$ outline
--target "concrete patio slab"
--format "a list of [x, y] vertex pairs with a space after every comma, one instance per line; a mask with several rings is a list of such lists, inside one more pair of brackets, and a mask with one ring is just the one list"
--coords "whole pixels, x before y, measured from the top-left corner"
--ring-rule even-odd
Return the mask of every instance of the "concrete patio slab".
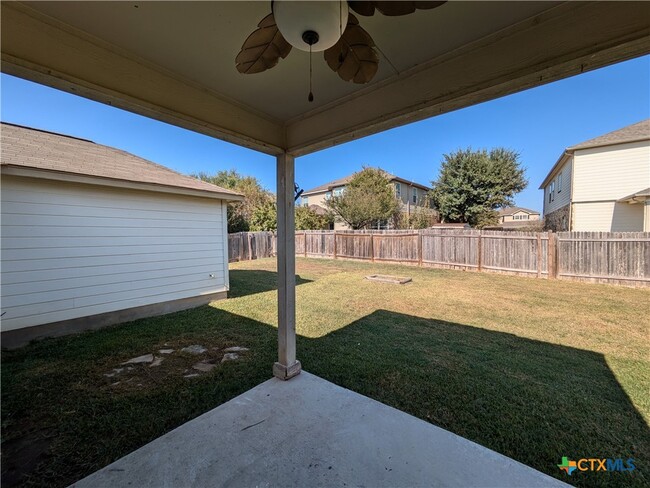
[[405, 413], [331, 383], [309, 373], [303, 372], [289, 381], [272, 379], [187, 423], [73, 485], [77, 488], [124, 487], [269, 487], [273, 486], [312, 487], [349, 486], [384, 487], [457, 486], [504, 487], [569, 486], [511, 459]]

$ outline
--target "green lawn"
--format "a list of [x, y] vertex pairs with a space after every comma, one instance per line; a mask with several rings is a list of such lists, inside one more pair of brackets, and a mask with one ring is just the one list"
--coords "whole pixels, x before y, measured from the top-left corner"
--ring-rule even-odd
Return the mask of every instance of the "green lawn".
[[[650, 482], [650, 321], [648, 317], [650, 290], [473, 273], [299, 258], [297, 295], [298, 357], [307, 371], [419, 417], [571, 483], [583, 486], [648, 486]], [[268, 379], [276, 355], [275, 260], [268, 259], [231, 265], [231, 298], [196, 309], [70, 337], [42, 341], [2, 355], [2, 391], [3, 487], [20, 482], [30, 485], [64, 486], [120, 457], [169, 430]], [[556, 467], [562, 458], [635, 458], [637, 470], [632, 473], [575, 473], [569, 478]], [[177, 349], [196, 343], [210, 348], [204, 356], [219, 360], [226, 346], [244, 346], [251, 349], [238, 360], [222, 364], [198, 377], [183, 378], [198, 359]], [[141, 365], [110, 378], [103, 375], [129, 358], [168, 347], [178, 350], [155, 368]], [[412, 284], [399, 286], [365, 281], [363, 276], [373, 273], [413, 276]]]

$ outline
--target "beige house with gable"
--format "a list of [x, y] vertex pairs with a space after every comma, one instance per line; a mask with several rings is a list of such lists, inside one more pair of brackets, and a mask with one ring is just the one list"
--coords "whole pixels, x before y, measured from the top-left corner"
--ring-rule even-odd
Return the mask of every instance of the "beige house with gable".
[[537, 211], [521, 207], [507, 207], [502, 209], [498, 212], [499, 224], [503, 227], [513, 228], [518, 227], [524, 227], [532, 225], [540, 220], [540, 213]]
[[650, 119], [637, 123], [570, 147], [565, 150], [540, 186], [544, 193], [544, 216], [546, 228], [556, 231], [594, 231], [617, 232], [650, 231]]
[[[402, 204], [402, 212], [406, 217], [410, 217], [413, 212], [422, 210], [430, 212], [433, 224], [437, 219], [437, 213], [432, 207], [427, 196], [431, 188], [421, 184], [401, 178], [389, 173], [384, 172], [390, 183], [396, 195]], [[324, 184], [306, 191], [302, 195], [301, 200], [301, 204], [309, 207], [313, 210], [319, 213], [326, 211], [326, 201], [332, 196], [337, 196], [342, 194], [347, 184], [350, 182], [354, 175], [353, 174]], [[351, 228], [344, 222], [338, 219], [333, 224], [333, 230], [343, 230]], [[390, 223], [377, 222], [377, 228], [386, 228], [390, 227]]]

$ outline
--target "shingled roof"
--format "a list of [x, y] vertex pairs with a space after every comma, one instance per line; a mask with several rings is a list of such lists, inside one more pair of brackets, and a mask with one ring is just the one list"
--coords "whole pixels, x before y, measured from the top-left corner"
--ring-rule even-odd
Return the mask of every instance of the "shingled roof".
[[525, 208], [521, 207], [505, 207], [498, 211], [499, 216], [503, 216], [512, 215], [518, 212], [524, 212], [530, 214], [541, 214], [538, 211]]
[[152, 190], [162, 190], [178, 189], [179, 194], [189, 192], [229, 200], [241, 200], [242, 196], [236, 192], [181, 174], [163, 166], [118, 149], [98, 144], [88, 140], [7, 123], [1, 123], [1, 141], [0, 164], [4, 170], [11, 168], [36, 170], [62, 175], [93, 177], [105, 184], [129, 183]]
[[577, 150], [628, 143], [646, 140], [650, 140], [650, 118], [642, 121], [588, 140], [565, 149], [538, 188], [543, 190], [563, 165], [566, 160]]
[[[344, 177], [310, 189], [304, 192], [303, 195], [307, 196], [313, 194], [329, 191], [335, 188], [347, 185], [352, 179], [356, 173]], [[380, 171], [391, 181], [395, 181], [420, 188], [426, 191], [430, 190], [430, 188], [424, 185], [404, 179], [383, 170]]]
[[621, 129], [610, 132], [600, 136], [583, 142], [568, 148], [568, 150], [576, 150], [609, 145], [626, 143], [650, 139], [650, 118], [642, 121], [625, 127]]

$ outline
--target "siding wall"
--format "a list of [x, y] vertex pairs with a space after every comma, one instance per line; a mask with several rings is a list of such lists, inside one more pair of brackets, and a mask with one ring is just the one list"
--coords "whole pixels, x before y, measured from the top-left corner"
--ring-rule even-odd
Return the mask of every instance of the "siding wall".
[[2, 224], [1, 245], [2, 327], [4, 331], [223, 291], [228, 288], [225, 205], [218, 200], [73, 184], [26, 178], [3, 176], [1, 198]]
[[573, 208], [573, 231], [604, 232], [632, 232], [643, 231], [644, 219], [643, 204], [634, 204], [611, 202], [594, 202], [592, 203], [574, 203]]
[[576, 151], [574, 158], [575, 163], [572, 231], [610, 231], [614, 232], [635, 231], [643, 231], [643, 206], [615, 202], [620, 199], [650, 186], [650, 141], [638, 142]]
[[[553, 201], [549, 203], [548, 199], [550, 183], [544, 188], [544, 216], [563, 207], [571, 202], [571, 181], [573, 169], [573, 158], [569, 157], [562, 167], [551, 182], [555, 181], [555, 197]], [[558, 187], [558, 176], [561, 171], [562, 177], [562, 185]]]
[[574, 203], [613, 200], [617, 200], [641, 190], [650, 187], [650, 141], [639, 142], [581, 150], [576, 151], [574, 156], [575, 166], [574, 195], [573, 199]]

